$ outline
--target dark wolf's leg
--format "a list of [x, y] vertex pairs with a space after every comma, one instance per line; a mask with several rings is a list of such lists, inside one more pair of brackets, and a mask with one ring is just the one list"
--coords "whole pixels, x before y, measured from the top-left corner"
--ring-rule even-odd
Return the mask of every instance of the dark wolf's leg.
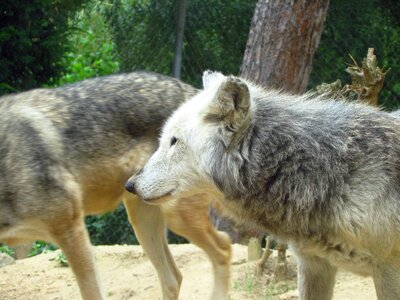
[[163, 299], [168, 300], [173, 300], [178, 299], [182, 277], [169, 250], [166, 238], [166, 227], [164, 218], [159, 206], [154, 206], [146, 204], [137, 197], [128, 193], [124, 200], [124, 204], [128, 214], [129, 219], [135, 231], [137, 237], [146, 254], [153, 264], [158, 274], [162, 289]]
[[32, 247], [32, 243], [24, 243], [12, 247], [14, 251], [15, 255], [15, 259], [22, 259], [27, 258]]
[[392, 261], [380, 263], [374, 268], [373, 277], [374, 282], [378, 300], [400, 299], [400, 260], [399, 258]]
[[78, 282], [82, 298], [86, 300], [98, 300], [106, 298], [102, 287], [100, 277], [97, 270], [92, 252], [90, 241], [88, 235], [83, 219], [83, 214], [76, 214], [71, 221], [71, 219], [62, 219], [55, 220], [53, 224], [50, 224], [52, 228], [51, 232], [53, 240], [58, 244], [66, 256]]
[[226, 299], [229, 288], [231, 257], [231, 241], [228, 235], [222, 232], [218, 232], [212, 224], [209, 218], [208, 211], [209, 202], [205, 195], [197, 195], [187, 198], [175, 199], [162, 208], [165, 215], [168, 227], [174, 232], [186, 238], [191, 242], [204, 250], [209, 257], [212, 263], [214, 272], [214, 286], [211, 298], [217, 300], [222, 299]]
[[308, 256], [300, 255], [302, 256], [297, 256], [298, 260], [298, 284], [300, 295], [300, 299], [305, 300], [330, 300], [332, 297], [335, 278], [336, 273], [337, 269], [329, 264], [326, 260], [316, 257], [312, 256]]

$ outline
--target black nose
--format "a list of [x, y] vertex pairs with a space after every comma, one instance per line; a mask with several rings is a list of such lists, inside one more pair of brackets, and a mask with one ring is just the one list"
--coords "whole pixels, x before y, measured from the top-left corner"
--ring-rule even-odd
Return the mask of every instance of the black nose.
[[133, 182], [129, 180], [125, 183], [125, 189], [129, 192], [135, 194], [135, 187]]

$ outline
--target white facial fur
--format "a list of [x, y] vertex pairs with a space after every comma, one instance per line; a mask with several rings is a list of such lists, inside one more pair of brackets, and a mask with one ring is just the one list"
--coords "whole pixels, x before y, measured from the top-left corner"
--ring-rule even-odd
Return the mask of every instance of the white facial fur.
[[207, 141], [211, 142], [216, 135], [217, 129], [210, 125], [204, 124], [203, 116], [210, 102], [214, 97], [220, 84], [226, 77], [220, 73], [210, 72], [205, 72], [203, 79], [205, 89], [192, 99], [180, 107], [170, 118], [164, 127], [162, 133], [160, 140], [160, 145], [158, 149], [149, 160], [141, 172], [131, 178], [135, 186], [135, 192], [145, 200], [154, 203], [160, 203], [168, 200], [169, 196], [183, 193], [189, 191], [194, 194], [201, 189], [201, 193], [211, 185], [202, 161], [207, 161], [207, 156], [212, 154], [209, 147], [207, 147]]

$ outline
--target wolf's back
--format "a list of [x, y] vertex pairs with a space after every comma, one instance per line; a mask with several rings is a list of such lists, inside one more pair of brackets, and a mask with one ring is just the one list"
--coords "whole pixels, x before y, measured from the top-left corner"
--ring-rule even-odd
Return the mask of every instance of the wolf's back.
[[[113, 75], [89, 79], [79, 82], [52, 89], [38, 89], [16, 94], [8, 95], [0, 98], [0, 112], [6, 111], [14, 106], [28, 106], [39, 110], [55, 123], [70, 131], [75, 129], [76, 125], [91, 125], [95, 122], [98, 126], [102, 120], [115, 121], [115, 117], [120, 120], [126, 118], [125, 122], [133, 122], [135, 117], [138, 119], [137, 125], [145, 130], [147, 125], [151, 127], [162, 125], [164, 119], [184, 101], [194, 95], [198, 91], [191, 86], [173, 78], [150, 72], [133, 72], [133, 73]], [[87, 122], [84, 124], [80, 121]]]
[[121, 74], [95, 78], [53, 89], [38, 89], [22, 93], [7, 96], [0, 98], [0, 113], [7, 114], [11, 111], [20, 111], [19, 107], [35, 110], [46, 117], [58, 131], [69, 155], [83, 157], [88, 156], [92, 157], [112, 154], [117, 155], [123, 150], [127, 139], [137, 140], [151, 135], [155, 137], [165, 121], [178, 106], [198, 91], [193, 87], [173, 78], [149, 72], [134, 72], [127, 74]]

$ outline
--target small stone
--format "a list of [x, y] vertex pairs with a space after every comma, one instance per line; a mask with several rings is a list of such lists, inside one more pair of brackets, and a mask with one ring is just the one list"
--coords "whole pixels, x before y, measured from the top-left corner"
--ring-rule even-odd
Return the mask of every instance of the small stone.
[[14, 258], [13, 258], [7, 254], [3, 253], [0, 253], [0, 268], [8, 265], [15, 264], [15, 262]]

